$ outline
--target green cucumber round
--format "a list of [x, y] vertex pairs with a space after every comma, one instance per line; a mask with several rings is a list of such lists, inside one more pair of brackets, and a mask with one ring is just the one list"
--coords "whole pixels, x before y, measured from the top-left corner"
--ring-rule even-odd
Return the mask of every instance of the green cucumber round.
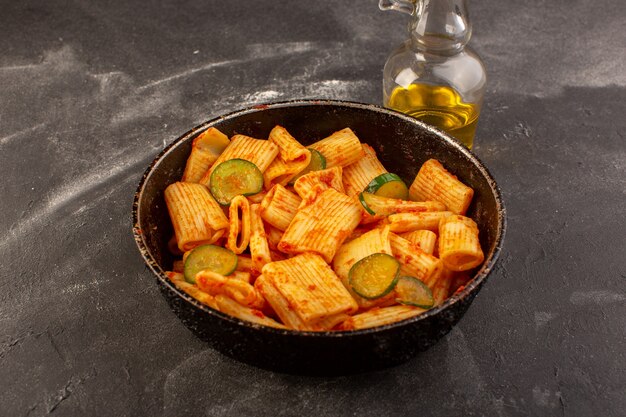
[[349, 272], [349, 283], [356, 294], [366, 299], [376, 299], [384, 296], [391, 292], [395, 286], [399, 278], [400, 266], [399, 262], [392, 256], [384, 253], [375, 253], [364, 258], [355, 263], [351, 268]]
[[226, 276], [234, 272], [237, 266], [238, 258], [236, 254], [228, 249], [219, 246], [206, 244], [199, 246], [193, 249], [186, 259], [184, 266], [184, 276], [186, 281], [195, 285], [195, 281], [196, 274], [203, 270], [208, 270]]
[[396, 301], [401, 304], [409, 305], [427, 309], [433, 307], [434, 303], [434, 297], [429, 287], [420, 280], [416, 278], [408, 276], [401, 276], [398, 281], [395, 288], [396, 297]]
[[383, 173], [372, 180], [365, 189], [364, 192], [370, 193], [378, 196], [397, 199], [408, 200], [409, 196], [409, 191], [407, 186], [403, 180], [397, 175], [393, 173]]
[[264, 183], [263, 174], [254, 163], [243, 159], [232, 159], [221, 163], [215, 168], [211, 174], [209, 188], [211, 193], [218, 203], [225, 206], [229, 205], [234, 197], [238, 195], [248, 196], [256, 194], [262, 191]]

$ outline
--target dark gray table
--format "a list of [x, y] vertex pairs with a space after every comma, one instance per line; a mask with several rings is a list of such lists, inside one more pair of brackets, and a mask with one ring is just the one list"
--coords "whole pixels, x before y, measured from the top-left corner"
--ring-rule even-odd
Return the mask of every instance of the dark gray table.
[[329, 379], [289, 376], [256, 369], [223, 357], [196, 339], [170, 311], [140, 257], [131, 236], [130, 201], [142, 172], [159, 150], [188, 129], [215, 116], [257, 103], [296, 98], [331, 98], [380, 103], [382, 66], [389, 51], [405, 37], [406, 16], [378, 11], [377, 1], [144, 1], [72, 2], [27, 0], [0, 4], [0, 335], [0, 416], [252, 415], [595, 416], [626, 416], [626, 29], [626, 9], [621, 0], [527, 2], [476, 0], [470, 5], [475, 29], [472, 44], [488, 64], [489, 86], [474, 148], [499, 181], [508, 207], [509, 228], [499, 266], [460, 324], [435, 347], [404, 365], [378, 373]]

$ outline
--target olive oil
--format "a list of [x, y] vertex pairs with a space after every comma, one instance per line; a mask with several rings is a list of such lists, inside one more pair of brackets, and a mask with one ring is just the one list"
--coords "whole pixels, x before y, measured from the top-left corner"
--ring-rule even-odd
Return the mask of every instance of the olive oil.
[[464, 102], [458, 92], [448, 86], [423, 84], [411, 84], [408, 88], [396, 87], [388, 99], [385, 97], [386, 106], [409, 115], [446, 132], [458, 139], [466, 146], [471, 149], [480, 111], [480, 105], [475, 103], [468, 103]]
[[383, 10], [401, 11], [411, 16], [408, 39], [391, 52], [385, 63], [383, 73], [383, 105], [414, 117], [428, 124], [433, 125], [453, 136], [471, 149], [473, 143], [486, 85], [486, 72], [482, 59], [467, 45], [471, 38], [472, 28], [468, 10], [468, 0], [379, 0], [379, 7]]

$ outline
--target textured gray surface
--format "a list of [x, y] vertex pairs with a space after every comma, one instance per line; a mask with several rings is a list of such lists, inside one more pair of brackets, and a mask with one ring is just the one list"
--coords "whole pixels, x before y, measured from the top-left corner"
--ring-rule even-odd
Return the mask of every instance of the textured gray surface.
[[0, 11], [0, 263], [0, 416], [185, 415], [349, 415], [622, 416], [626, 414], [626, 88], [625, 8], [620, 0], [528, 2], [476, 0], [471, 4], [475, 33], [472, 44], [486, 62], [489, 78], [485, 108], [478, 128], [475, 151], [491, 169], [503, 191], [509, 214], [509, 228], [499, 266], [458, 327], [435, 347], [406, 364], [380, 373], [330, 379], [289, 376], [254, 369], [219, 355], [194, 338], [169, 310], [135, 248], [130, 231], [131, 197], [144, 168], [161, 148], [191, 127], [222, 113], [265, 101], [313, 97], [379, 102], [382, 66], [388, 52], [404, 38], [405, 16], [378, 11], [376, 2], [288, 1], [75, 2], [1, 1]]

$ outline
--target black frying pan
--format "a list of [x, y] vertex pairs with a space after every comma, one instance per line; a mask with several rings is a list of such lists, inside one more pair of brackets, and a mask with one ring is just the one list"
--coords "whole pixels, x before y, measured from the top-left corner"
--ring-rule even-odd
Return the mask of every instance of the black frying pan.
[[[138, 186], [133, 205], [134, 237], [145, 262], [155, 274], [162, 293], [175, 313], [194, 334], [224, 354], [244, 362], [264, 368], [283, 372], [325, 375], [361, 372], [398, 364], [425, 350], [450, 331], [463, 315], [486, 280], [499, 255], [506, 225], [505, 212], [499, 189], [485, 166], [460, 143], [439, 131], [408, 116], [372, 105], [330, 100], [301, 100], [257, 106], [214, 119], [191, 130], [176, 140], [160, 153], [147, 169]], [[230, 136], [236, 133], [267, 139], [270, 130], [278, 123], [304, 144], [312, 143], [346, 127], [350, 127], [362, 141], [371, 145], [386, 168], [399, 175], [410, 185], [422, 163], [430, 158], [438, 159], [463, 182], [476, 190], [468, 215], [478, 223], [482, 247], [486, 255], [485, 263], [476, 271], [474, 279], [459, 293], [449, 299], [442, 305], [414, 318], [372, 329], [340, 332], [303, 332], [270, 328], [243, 321], [211, 309], [175, 288], [164, 275], [164, 270], [171, 270], [173, 259], [167, 249], [167, 242], [173, 233], [162, 193], [167, 185], [180, 179], [194, 138], [201, 132], [213, 126]]]

